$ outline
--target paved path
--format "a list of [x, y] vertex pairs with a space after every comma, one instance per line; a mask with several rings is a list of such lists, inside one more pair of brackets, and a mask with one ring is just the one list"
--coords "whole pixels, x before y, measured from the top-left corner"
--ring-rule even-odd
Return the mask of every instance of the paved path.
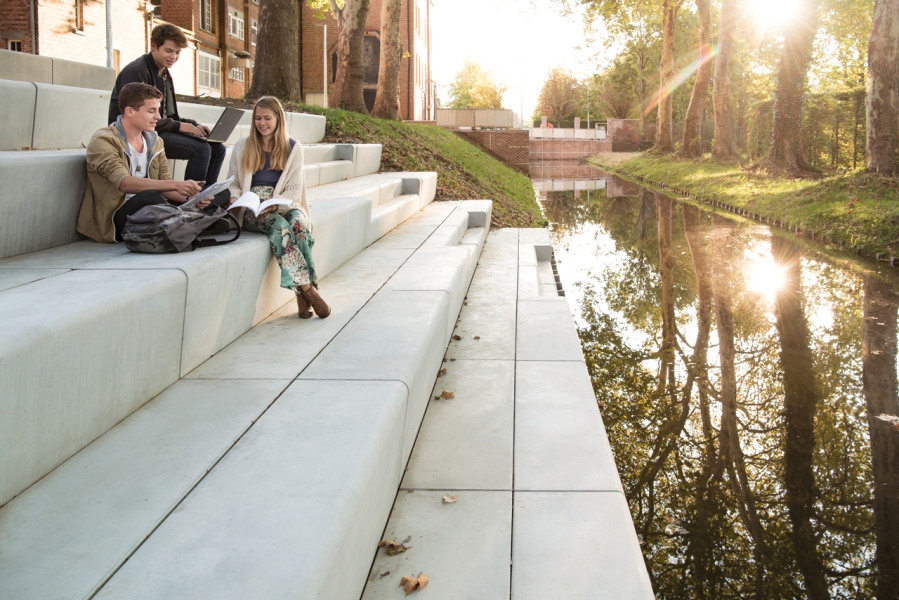
[[[533, 600], [595, 598], [652, 598], [652, 591], [566, 300], [556, 293], [549, 259], [549, 239], [547, 230], [499, 229], [489, 235], [444, 361], [445, 375], [439, 376], [383, 537], [409, 545], [408, 551], [390, 557], [383, 549], [377, 552], [362, 600], [402, 598], [401, 577], [425, 574], [430, 578], [421, 599]], [[443, 497], [456, 498], [454, 503], [444, 503]]]

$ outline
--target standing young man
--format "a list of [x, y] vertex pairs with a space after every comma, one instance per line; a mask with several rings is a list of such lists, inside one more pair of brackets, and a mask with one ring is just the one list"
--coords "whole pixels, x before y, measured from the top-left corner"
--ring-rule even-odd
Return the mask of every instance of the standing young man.
[[166, 154], [169, 158], [188, 160], [184, 179], [205, 182], [204, 187], [216, 182], [225, 156], [224, 144], [199, 139], [209, 134], [209, 129], [192, 120], [179, 117], [170, 69], [178, 60], [182, 49], [188, 45], [187, 39], [181, 30], [174, 25], [164, 24], [154, 28], [151, 35], [151, 52], [139, 58], [123, 68], [117, 78], [112, 94], [109, 111], [109, 122], [113, 123], [120, 114], [118, 101], [122, 88], [129, 83], [138, 82], [155, 86], [162, 94], [160, 117], [155, 129], [164, 142]]
[[[187, 198], [200, 192], [202, 187], [194, 180], [178, 181], [171, 180], [163, 144], [155, 130], [160, 119], [161, 92], [153, 86], [141, 83], [131, 83], [123, 87], [118, 96], [118, 102], [121, 114], [114, 123], [96, 132], [87, 146], [87, 181], [76, 228], [78, 232], [100, 242], [122, 242], [121, 233], [129, 216], [145, 206], [166, 203], [167, 199], [175, 203], [183, 203]], [[227, 191], [216, 203], [226, 205], [231, 194]], [[198, 203], [198, 208], [208, 207], [211, 199], [206, 199]]]

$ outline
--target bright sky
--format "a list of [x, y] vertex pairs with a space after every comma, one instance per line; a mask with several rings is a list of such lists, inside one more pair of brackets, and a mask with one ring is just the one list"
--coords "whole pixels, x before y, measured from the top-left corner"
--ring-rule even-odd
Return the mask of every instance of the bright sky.
[[470, 56], [505, 80], [509, 86], [503, 105], [519, 113], [523, 94], [524, 114], [529, 116], [533, 113], [540, 90], [548, 72], [554, 65], [562, 65], [581, 77], [594, 71], [585, 61], [592, 53], [574, 49], [584, 42], [582, 21], [574, 16], [562, 16], [558, 0], [435, 0], [432, 16], [433, 38], [432, 75], [438, 84], [438, 94], [442, 102], [448, 101], [448, 87], [466, 58]]

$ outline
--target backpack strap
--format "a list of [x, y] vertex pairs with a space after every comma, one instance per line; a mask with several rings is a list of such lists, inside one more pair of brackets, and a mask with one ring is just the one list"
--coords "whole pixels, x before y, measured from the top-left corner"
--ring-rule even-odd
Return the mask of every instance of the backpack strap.
[[234, 242], [240, 237], [241, 232], [241, 228], [240, 224], [234, 216], [230, 213], [226, 213], [220, 218], [232, 221], [233, 226], [232, 229], [236, 230], [233, 238], [225, 240], [218, 240], [212, 237], [200, 239], [199, 237], [193, 241], [192, 245], [196, 248], [208, 247], [222, 245]]

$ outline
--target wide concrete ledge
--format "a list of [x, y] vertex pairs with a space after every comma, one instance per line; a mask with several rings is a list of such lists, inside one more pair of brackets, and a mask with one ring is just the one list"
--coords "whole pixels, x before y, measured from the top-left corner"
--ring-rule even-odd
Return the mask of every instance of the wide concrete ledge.
[[512, 555], [512, 575], [511, 596], [512, 600], [544, 600], [548, 598], [564, 598], [568, 600], [591, 600], [602, 598], [653, 599], [654, 595], [625, 498], [619, 492], [515, 492]]
[[23, 82], [33, 82], [102, 90], [112, 90], [116, 76], [115, 70], [111, 68], [46, 56], [34, 55], [29, 53], [0, 50], [0, 80], [11, 80]]
[[615, 463], [585, 364], [579, 361], [565, 362], [517, 361], [515, 378], [515, 491], [583, 490], [623, 492]]
[[[34, 129], [32, 147], [39, 150], [56, 149], [72, 149], [85, 148], [96, 131], [106, 125], [111, 94], [110, 90], [95, 90], [45, 84], [35, 84], [37, 91], [34, 118]], [[77, 107], [78, 118], [73, 118], [72, 107]]]
[[399, 541], [411, 538], [406, 544], [411, 549], [391, 557], [379, 549], [361, 600], [393, 600], [404, 596], [399, 584], [403, 576], [415, 576], [423, 572], [428, 575], [429, 583], [422, 595], [434, 600], [476, 599], [481, 600], [507, 600], [510, 592], [509, 563], [511, 547], [512, 507], [511, 493], [503, 491], [469, 491], [456, 493], [457, 503], [443, 505], [440, 491], [400, 491], [383, 537]]
[[33, 55], [29, 53], [0, 50], [0, 80], [7, 80], [23, 82], [53, 83], [53, 59], [45, 56]]
[[79, 238], [74, 228], [84, 191], [86, 176], [83, 151], [64, 151], [60, 152], [18, 152], [0, 153], [0, 189], [5, 190], [0, 196], [0, 259], [75, 242]]
[[565, 298], [557, 296], [551, 299], [536, 300], [519, 299], [518, 306], [517, 338], [518, 342], [517, 357], [519, 361], [583, 361], [583, 351], [571, 315], [570, 308]]
[[28, 149], [32, 146], [35, 104], [37, 89], [32, 83], [0, 80], [0, 106], [4, 107], [0, 117], [0, 129], [3, 133], [0, 137], [0, 151], [18, 151]]
[[178, 379], [187, 279], [178, 271], [74, 271], [4, 291], [0, 296], [0, 312], [11, 317], [0, 320], [0, 414], [5, 415], [0, 421], [0, 506], [8, 501]]
[[448, 298], [444, 292], [410, 292], [384, 291], [378, 293], [304, 371], [299, 380], [381, 380], [401, 382], [408, 391], [402, 452], [403, 464], [407, 460], [424, 413], [433, 383], [444, 353]]
[[258, 380], [250, 381], [183, 381], [176, 383], [0, 510], [0, 597], [23, 600], [51, 598], [85, 598], [105, 581], [112, 569], [123, 563], [151, 532], [286, 387], [290, 382]]
[[371, 550], [377, 543], [392, 504], [400, 475], [403, 416], [406, 411], [406, 387], [397, 381], [296, 381], [268, 410], [178, 508], [101, 590], [96, 598], [136, 599], [141, 598], [313, 598], [342, 599], [359, 597], [371, 562]]

